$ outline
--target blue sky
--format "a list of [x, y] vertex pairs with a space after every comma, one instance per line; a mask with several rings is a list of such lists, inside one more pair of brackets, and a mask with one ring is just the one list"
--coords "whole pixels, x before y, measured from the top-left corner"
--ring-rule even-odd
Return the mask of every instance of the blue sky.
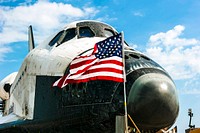
[[188, 127], [189, 118], [187, 115], [188, 108], [192, 108], [194, 113], [193, 124], [200, 128], [200, 51], [200, 30], [199, 26], [200, 22], [200, 15], [199, 11], [200, 7], [200, 0], [126, 0], [121, 1], [119, 0], [83, 0], [64, 0], [55, 2], [46, 0], [41, 1], [19, 0], [0, 0], [0, 80], [12, 72], [17, 71], [28, 52], [27, 41], [27, 29], [29, 25], [33, 25], [36, 43], [39, 43], [68, 23], [76, 20], [89, 19], [102, 21], [111, 25], [119, 31], [124, 31], [126, 41], [133, 47], [149, 56], [166, 69], [174, 80], [179, 93], [180, 111], [179, 116], [175, 124], [178, 126], [178, 131], [181, 133]]

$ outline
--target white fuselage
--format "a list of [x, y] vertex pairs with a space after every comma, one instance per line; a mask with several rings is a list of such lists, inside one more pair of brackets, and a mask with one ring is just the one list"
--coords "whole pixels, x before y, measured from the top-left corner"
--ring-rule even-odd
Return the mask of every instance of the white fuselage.
[[[26, 57], [21, 67], [18, 72], [18, 74], [16, 78], [11, 87], [10, 94], [10, 99], [6, 101], [6, 106], [5, 110], [4, 115], [6, 115], [12, 112], [17, 115], [26, 119], [33, 119], [34, 111], [35, 90], [36, 82], [36, 76], [41, 75], [46, 76], [44, 75], [51, 76], [62, 76], [65, 72], [67, 67], [73, 59], [74, 58], [85, 51], [93, 48], [95, 43], [105, 39], [105, 37], [96, 37], [78, 38], [76, 35], [74, 38], [68, 41], [63, 43], [58, 46], [56, 43], [52, 46], [49, 45], [49, 41], [50, 42], [52, 38], [49, 39], [43, 43], [39, 45], [34, 49], [30, 51], [28, 55]], [[73, 23], [69, 25], [63, 30], [70, 28], [76, 27], [76, 23]], [[90, 50], [89, 53], [93, 51], [91, 50]]]

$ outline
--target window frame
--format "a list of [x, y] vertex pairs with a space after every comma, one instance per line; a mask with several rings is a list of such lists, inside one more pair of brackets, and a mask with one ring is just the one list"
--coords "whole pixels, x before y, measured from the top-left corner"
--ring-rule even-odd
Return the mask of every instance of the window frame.
[[52, 38], [54, 39], [50, 39], [52, 40], [47, 44], [52, 47], [53, 46], [56, 44], [64, 32], [64, 30], [63, 30], [59, 32]]
[[[77, 36], [76, 28], [69, 28], [65, 30], [64, 31], [62, 35], [61, 35], [59, 39], [56, 47], [68, 41], [69, 41]], [[74, 36], [69, 38], [69, 39], [66, 40], [67, 32], [68, 31], [70, 30], [74, 30]]]
[[[113, 30], [108, 28], [104, 28], [104, 33], [105, 37], [110, 37], [116, 35], [114, 31]], [[111, 36], [106, 36], [106, 31], [112, 34]]]

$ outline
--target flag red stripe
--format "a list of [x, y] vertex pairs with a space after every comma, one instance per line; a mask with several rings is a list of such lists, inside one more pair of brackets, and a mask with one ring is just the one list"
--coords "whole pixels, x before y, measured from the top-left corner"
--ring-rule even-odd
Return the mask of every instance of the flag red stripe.
[[74, 80], [76, 79], [68, 79], [67, 82], [64, 83], [74, 83], [87, 82], [93, 80], [110, 80], [118, 82], [123, 82], [123, 78], [118, 78], [110, 76], [94, 76], [96, 77], [92, 77], [79, 80], [81, 79]]
[[[72, 64], [70, 65], [70, 69], [76, 68], [86, 64], [86, 65], [91, 63], [97, 58], [91, 58], [91, 56], [83, 58], [84, 60], [81, 61], [74, 64]], [[82, 59], [80, 58], [78, 58], [72, 61], [78, 60]], [[93, 54], [93, 56], [94, 56], [94, 55]]]
[[[77, 71], [73, 71], [76, 69], [74, 68], [75, 69], [71, 68], [70, 69], [70, 73], [73, 74], [79, 74], [83, 73], [89, 69], [94, 63], [90, 63], [92, 64], [87, 65], [89, 64], [83, 64], [86, 66], [82, 67], [83, 65], [80, 66], [76, 68]], [[91, 60], [94, 62], [95, 62], [96, 59]]]
[[[90, 73], [103, 72], [112, 72], [118, 74], [116, 73], [121, 74], [123, 74], [123, 70], [121, 70], [113, 68], [97, 68], [89, 70], [82, 74], [82, 75], [86, 75]], [[75, 73], [74, 75], [76, 75]], [[71, 76], [73, 76], [72, 74]]]
[[114, 60], [111, 59], [109, 60], [103, 60], [99, 62], [98, 62], [95, 64], [94, 65], [107, 64], [113, 64], [121, 66], [123, 66], [123, 63], [119, 61], [112, 59]]
[[67, 76], [68, 75], [64, 75], [64, 76], [60, 78], [57, 84], [53, 83], [55, 84], [52, 86], [59, 86], [57, 87], [62, 88], [64, 82]]
[[[86, 72], [87, 69], [88, 71], [91, 66], [96, 67], [94, 66], [102, 65], [102, 64], [106, 66], [104, 67], [107, 67], [106, 64], [111, 64], [115, 65], [113, 64], [118, 65], [121, 67], [123, 66], [123, 63], [119, 61], [113, 60], [106, 60], [104, 61], [97, 62], [94, 64], [90, 65], [83, 69], [78, 70], [76, 73], [72, 74], [72, 75], [76, 74], [80, 74], [81, 73]], [[75, 69], [73, 68], [78, 69], [79, 69], [79, 67], [78, 68], [77, 66], [70, 69]]]
[[[118, 65], [123, 66], [123, 63], [114, 59], [113, 60], [111, 56], [110, 59], [111, 60], [102, 60], [98, 62], [97, 62], [94, 64], [92, 65], [105, 64], [107, 63], [114, 64]], [[92, 59], [90, 60], [84, 61], [74, 64], [71, 65], [70, 68], [71, 69], [77, 68], [85, 64], [89, 64], [95, 60], [96, 59]]]

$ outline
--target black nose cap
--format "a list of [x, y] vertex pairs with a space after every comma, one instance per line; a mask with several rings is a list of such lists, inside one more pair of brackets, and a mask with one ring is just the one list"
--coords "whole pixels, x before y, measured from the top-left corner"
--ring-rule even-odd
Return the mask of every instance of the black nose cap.
[[149, 130], [154, 129], [159, 129], [170, 126], [174, 123], [177, 117], [179, 109], [179, 105], [178, 100], [176, 88], [172, 80], [167, 76], [163, 74], [155, 73], [149, 73], [151, 74], [147, 74], [143, 75], [136, 80], [133, 84], [130, 91], [128, 98], [128, 112], [138, 125], [140, 128]]

